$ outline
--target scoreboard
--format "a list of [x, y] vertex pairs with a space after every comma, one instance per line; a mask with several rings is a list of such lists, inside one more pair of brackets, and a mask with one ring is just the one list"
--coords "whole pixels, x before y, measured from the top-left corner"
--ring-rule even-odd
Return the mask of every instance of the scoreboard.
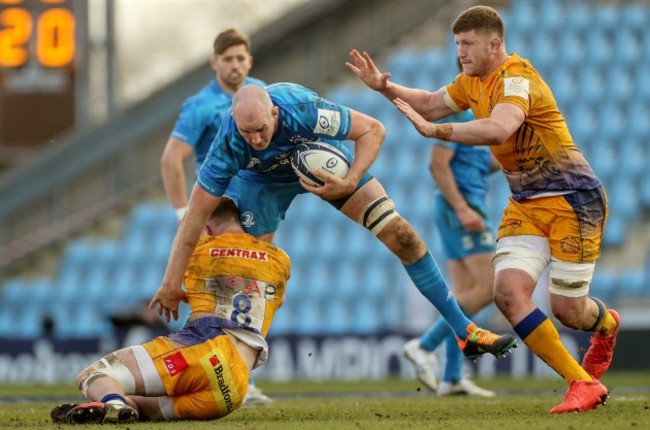
[[75, 120], [75, 77], [80, 62], [78, 44], [78, 19], [75, 13], [74, 3], [81, 0], [0, 0], [0, 145], [13, 146], [38, 145], [48, 141], [58, 134], [73, 127]]

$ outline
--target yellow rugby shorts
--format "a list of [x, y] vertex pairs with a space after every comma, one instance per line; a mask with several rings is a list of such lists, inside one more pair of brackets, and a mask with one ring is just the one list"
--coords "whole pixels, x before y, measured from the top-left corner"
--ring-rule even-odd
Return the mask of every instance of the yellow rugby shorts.
[[602, 187], [597, 189], [585, 191], [578, 191], [564, 195], [527, 199], [517, 202], [510, 196], [508, 205], [505, 209], [498, 229], [497, 240], [503, 237], [526, 235], [530, 235], [547, 237], [551, 251], [551, 256], [558, 260], [566, 262], [584, 263], [596, 261], [600, 254], [600, 248], [608, 213], [607, 199]]
[[204, 420], [221, 418], [241, 406], [248, 387], [249, 371], [227, 334], [223, 334], [199, 344], [178, 348], [166, 337], [158, 337], [142, 345], [151, 357], [162, 380], [167, 393], [173, 401], [176, 419], [195, 419]]

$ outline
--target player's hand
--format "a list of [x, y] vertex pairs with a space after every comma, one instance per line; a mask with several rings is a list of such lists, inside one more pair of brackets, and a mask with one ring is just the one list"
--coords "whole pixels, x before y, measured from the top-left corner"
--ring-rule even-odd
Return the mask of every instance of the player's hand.
[[349, 196], [356, 190], [356, 185], [348, 180], [340, 178], [336, 176], [318, 169], [311, 169], [310, 172], [315, 176], [324, 181], [324, 185], [320, 186], [313, 186], [301, 180], [300, 181], [301, 185], [308, 191], [327, 201], [339, 199]]
[[345, 62], [346, 67], [354, 73], [370, 88], [376, 91], [380, 91], [385, 90], [388, 86], [388, 80], [392, 74], [388, 73], [382, 73], [376, 66], [368, 53], [364, 51], [361, 55], [355, 48], [349, 54], [351, 58], [352, 62]]
[[473, 209], [468, 207], [464, 210], [456, 212], [459, 220], [465, 231], [470, 232], [483, 232], [486, 228], [485, 223], [482, 216], [477, 212]]
[[149, 305], [149, 309], [153, 310], [157, 310], [159, 315], [164, 316], [166, 323], [169, 323], [171, 319], [178, 320], [178, 308], [181, 301], [187, 302], [188, 301], [186, 292], [181, 288], [166, 287], [164, 283], [158, 290]]
[[393, 102], [399, 111], [405, 115], [410, 122], [414, 125], [416, 129], [422, 136], [427, 137], [436, 137], [436, 125], [429, 122], [425, 119], [417, 112], [406, 102], [398, 98], [394, 98]]

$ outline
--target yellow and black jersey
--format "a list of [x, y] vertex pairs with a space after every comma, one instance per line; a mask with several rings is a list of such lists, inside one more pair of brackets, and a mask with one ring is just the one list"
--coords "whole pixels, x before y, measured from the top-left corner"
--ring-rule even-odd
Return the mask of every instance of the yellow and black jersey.
[[185, 275], [185, 286], [192, 313], [204, 312], [212, 313], [221, 321], [223, 328], [244, 328], [266, 336], [274, 314], [283, 301], [286, 284], [290, 274], [290, 259], [284, 251], [268, 242], [259, 240], [250, 235], [242, 233], [203, 237], [199, 242], [192, 256]]
[[554, 193], [561, 194], [568, 191], [597, 189], [601, 184], [586, 160], [574, 143], [564, 118], [558, 108], [551, 90], [529, 61], [511, 53], [508, 60], [484, 80], [461, 73], [456, 78], [453, 83], [443, 89], [446, 103], [451, 108], [457, 111], [472, 109], [477, 119], [489, 118], [495, 106], [501, 103], [509, 103], [517, 106], [526, 114], [526, 119], [517, 131], [505, 142], [490, 147], [500, 164], [511, 189], [514, 198], [518, 200], [541, 193]]

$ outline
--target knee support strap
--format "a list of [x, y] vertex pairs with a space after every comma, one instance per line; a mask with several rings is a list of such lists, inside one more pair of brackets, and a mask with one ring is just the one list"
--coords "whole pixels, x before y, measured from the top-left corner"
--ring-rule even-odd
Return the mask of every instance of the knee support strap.
[[592, 279], [595, 266], [595, 262], [587, 263], [576, 263], [553, 260], [551, 263], [550, 280], [549, 292], [566, 297], [581, 297], [588, 294], [589, 286]]
[[550, 253], [548, 243], [544, 237], [526, 235], [520, 236], [504, 237], [497, 242], [497, 246], [496, 253], [491, 262], [496, 273], [505, 269], [518, 269], [527, 272], [536, 283], [545, 269], [549, 265]]
[[394, 218], [398, 216], [393, 200], [386, 196], [383, 196], [370, 203], [363, 208], [357, 222], [369, 230], [375, 235], [379, 234], [388, 223]]
[[81, 383], [81, 393], [85, 396], [90, 385], [97, 379], [104, 377], [110, 377], [114, 379], [120, 384], [126, 395], [135, 394], [135, 380], [132, 374], [125, 364], [114, 354], [109, 354], [90, 365], [84, 374]]

